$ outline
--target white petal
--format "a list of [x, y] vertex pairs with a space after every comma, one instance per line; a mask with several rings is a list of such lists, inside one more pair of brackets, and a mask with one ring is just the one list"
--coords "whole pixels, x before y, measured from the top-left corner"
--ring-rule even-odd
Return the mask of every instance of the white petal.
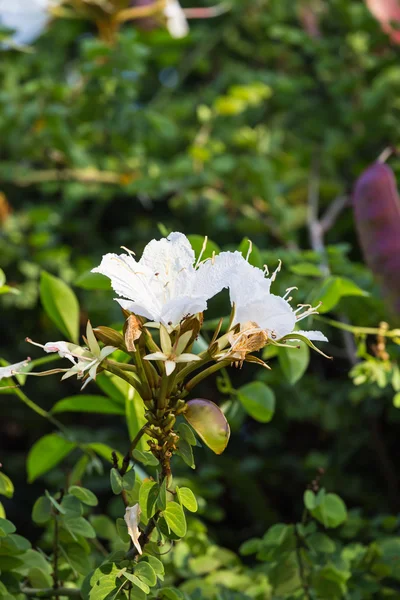
[[174, 38], [181, 38], [186, 36], [189, 32], [189, 28], [187, 20], [178, 0], [167, 0], [166, 6], [164, 10], [164, 14], [167, 19], [167, 28], [170, 34]]
[[175, 361], [171, 360], [167, 360], [165, 361], [165, 365], [166, 375], [168, 376], [172, 374], [176, 367], [176, 365]]
[[201, 358], [197, 355], [190, 353], [184, 353], [176, 357], [175, 361], [176, 363], [180, 363], [196, 361], [201, 360]]
[[129, 534], [135, 547], [140, 554], [142, 554], [142, 550], [139, 543], [140, 531], [138, 526], [139, 524], [141, 510], [138, 503], [131, 507], [127, 507], [124, 518], [128, 529]]
[[164, 353], [160, 352], [154, 352], [156, 353], [152, 353], [145, 356], [144, 357], [145, 360], [158, 360], [165, 361], [167, 360], [167, 356]]
[[11, 377], [23, 371], [24, 367], [26, 367], [31, 359], [27, 358], [26, 360], [0, 368], [0, 380], [2, 379]]
[[90, 351], [95, 355], [98, 356], [100, 355], [100, 347], [96, 338], [94, 334], [93, 329], [89, 320], [87, 322], [86, 332], [86, 336], [89, 346]]
[[100, 362], [103, 360], [117, 349], [117, 348], [110, 346], [104, 346], [100, 352], [99, 361]]
[[184, 318], [204, 311], [207, 307], [207, 299], [204, 297], [200, 297], [180, 296], [169, 301], [163, 306], [161, 314], [161, 322], [168, 328], [178, 325]]
[[281, 297], [270, 294], [265, 294], [263, 298], [258, 298], [254, 301], [250, 301], [245, 305], [236, 305], [235, 322], [243, 324], [250, 321], [255, 323], [262, 329], [279, 339], [292, 332], [296, 323], [296, 317], [290, 305]]
[[152, 312], [145, 307], [140, 305], [139, 303], [133, 302], [129, 300], [125, 300], [117, 298], [114, 298], [119, 304], [122, 308], [126, 310], [135, 314], [135, 315], [145, 317], [146, 319], [155, 320], [160, 322], [160, 311], [154, 311]]
[[319, 341], [326, 342], [330, 341], [328, 339], [322, 332], [314, 330], [306, 331], [300, 330], [298, 331], [294, 331], [295, 334], [300, 335], [306, 338], [311, 341]]
[[211, 259], [209, 259], [200, 265], [196, 273], [196, 278], [194, 292], [197, 296], [204, 296], [209, 299], [221, 291], [221, 290], [230, 286], [234, 275], [240, 268], [243, 263], [249, 266], [242, 256], [240, 252], [223, 252]]
[[10, 37], [15, 45], [23, 45], [30, 44], [42, 33], [50, 19], [49, 8], [54, 2], [47, 0], [0, 0], [0, 24], [4, 27], [15, 30], [15, 33]]

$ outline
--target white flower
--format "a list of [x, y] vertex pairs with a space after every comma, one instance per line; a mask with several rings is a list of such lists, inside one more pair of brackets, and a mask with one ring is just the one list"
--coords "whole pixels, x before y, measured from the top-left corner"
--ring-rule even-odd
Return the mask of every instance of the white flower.
[[138, 526], [139, 525], [141, 509], [138, 503], [131, 507], [127, 507], [124, 518], [128, 529], [129, 534], [135, 547], [140, 554], [142, 554], [142, 550], [139, 542], [139, 538], [141, 533]]
[[0, 380], [11, 377], [15, 375], [23, 372], [24, 367], [26, 367], [30, 361], [31, 359], [28, 357], [26, 360], [0, 368]]
[[0, 0], [0, 24], [4, 27], [14, 30], [10, 37], [13, 43], [18, 46], [29, 44], [39, 37], [47, 25], [51, 17], [49, 10], [51, 6], [55, 4], [54, 0]]
[[169, 32], [172, 37], [177, 39], [185, 37], [189, 32], [189, 28], [188, 23], [183, 10], [178, 0], [167, 0], [166, 5], [164, 11], [164, 15], [167, 21], [166, 25]]
[[78, 345], [64, 341], [52, 342], [48, 342], [44, 345], [39, 344], [26, 337], [26, 341], [42, 348], [48, 353], [57, 352], [62, 358], [66, 358], [72, 362], [73, 366], [68, 369], [55, 370], [47, 372], [38, 373], [35, 375], [46, 374], [54, 372], [66, 371], [61, 380], [67, 379], [72, 376], [76, 375], [78, 379], [85, 378], [85, 382], [81, 389], [85, 388], [89, 382], [96, 379], [97, 371], [104, 359], [117, 349], [112, 346], [105, 346], [101, 350], [94, 333], [89, 320], [87, 324], [85, 341], [88, 347], [82, 347]]
[[[295, 331], [296, 324], [305, 317], [316, 313], [316, 308], [301, 306], [294, 311], [286, 299], [292, 288], [288, 290], [284, 297], [278, 296], [270, 293], [271, 285], [280, 269], [280, 265], [271, 278], [267, 278], [262, 270], [252, 266], [238, 253], [223, 253], [215, 257], [215, 265], [218, 269], [219, 262], [223, 263], [223, 271], [229, 272], [226, 264], [232, 264], [231, 274], [228, 284], [231, 302], [235, 307], [233, 325], [240, 324], [241, 330], [252, 329], [252, 333], [256, 333], [254, 328], [258, 327], [260, 331], [265, 332], [272, 341], [276, 341], [292, 333], [301, 336], [319, 341], [328, 341], [326, 337], [320, 332]], [[307, 310], [301, 312], [303, 308]]]
[[130, 254], [108, 254], [104, 256], [100, 265], [91, 271], [109, 277], [114, 291], [125, 299], [116, 299], [123, 308], [157, 323], [161, 323], [169, 329], [176, 327], [184, 318], [204, 311], [207, 307], [207, 301], [227, 285], [226, 270], [231, 268], [231, 264], [225, 264], [222, 258], [217, 265], [210, 259], [197, 268], [195, 264], [195, 255], [188, 239], [182, 233], [171, 233], [168, 237], [160, 240], [153, 240], [145, 247], [141, 260], [137, 261]]
[[192, 331], [185, 332], [182, 336], [178, 338], [173, 347], [171, 341], [171, 340], [166, 328], [161, 325], [160, 330], [160, 337], [162, 352], [156, 352], [145, 356], [144, 359], [149, 360], [157, 360], [165, 362], [165, 370], [168, 377], [175, 369], [177, 363], [184, 363], [201, 360], [199, 356], [191, 353], [185, 353], [183, 352], [192, 336]]

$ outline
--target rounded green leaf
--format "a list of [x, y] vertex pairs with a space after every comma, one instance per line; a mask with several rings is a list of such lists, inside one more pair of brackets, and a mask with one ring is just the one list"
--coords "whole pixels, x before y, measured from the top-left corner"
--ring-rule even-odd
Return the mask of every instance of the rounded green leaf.
[[256, 381], [242, 386], [238, 391], [238, 397], [246, 412], [257, 421], [264, 423], [271, 421], [275, 410], [275, 393], [266, 384]]
[[43, 307], [49, 317], [60, 331], [75, 343], [78, 343], [79, 333], [79, 303], [72, 289], [62, 280], [44, 271], [41, 273], [40, 290], [40, 296]]
[[122, 477], [118, 470], [116, 468], [112, 468], [110, 472], [110, 480], [111, 486], [113, 493], [117, 495], [121, 493], [123, 488], [123, 482]]
[[174, 502], [168, 502], [166, 510], [162, 513], [165, 519], [167, 524], [172, 531], [181, 538], [185, 536], [187, 531], [187, 527], [186, 520], [182, 507], [178, 503]]
[[49, 434], [39, 439], [32, 447], [28, 455], [27, 462], [28, 481], [31, 483], [40, 476], [47, 472], [54, 467], [76, 447], [75, 443], [67, 440], [57, 434]]
[[230, 435], [230, 428], [225, 416], [217, 405], [208, 400], [199, 398], [188, 401], [187, 405], [187, 410], [183, 415], [202, 440], [211, 450], [217, 454], [221, 454], [225, 449], [228, 443]]
[[124, 407], [113, 402], [111, 399], [104, 396], [96, 395], [77, 395], [75, 396], [67, 397], [57, 402], [52, 409], [52, 413], [73, 412], [97, 413], [106, 414], [111, 414], [124, 415], [125, 413]]
[[4, 495], [8, 498], [12, 498], [14, 491], [14, 487], [12, 482], [8, 476], [1, 472], [0, 473], [0, 495]]
[[177, 496], [180, 503], [191, 512], [196, 512], [198, 508], [198, 504], [195, 496], [191, 489], [185, 487], [179, 488], [177, 485], [176, 490]]
[[321, 523], [327, 528], [336, 528], [347, 520], [347, 511], [346, 506], [342, 499], [335, 494], [328, 493], [324, 496], [318, 505], [314, 509], [310, 511], [313, 517]]
[[35, 523], [39, 524], [43, 524], [50, 520], [51, 516], [51, 508], [52, 504], [49, 498], [45, 496], [40, 496], [36, 501], [33, 507], [32, 512], [32, 519]]
[[285, 376], [289, 383], [293, 385], [303, 376], [308, 366], [310, 358], [310, 353], [309, 348], [306, 344], [299, 342], [298, 346], [285, 348], [281, 347], [278, 350], [278, 356], [280, 365]]
[[94, 493], [87, 489], [86, 488], [74, 485], [69, 488], [69, 493], [75, 496], [79, 500], [83, 503], [89, 506], [95, 506], [98, 504], [98, 500]]
[[135, 566], [134, 570], [134, 574], [142, 581], [146, 584], [151, 587], [155, 585], [157, 581], [157, 577], [155, 572], [152, 566], [148, 562], [142, 561]]

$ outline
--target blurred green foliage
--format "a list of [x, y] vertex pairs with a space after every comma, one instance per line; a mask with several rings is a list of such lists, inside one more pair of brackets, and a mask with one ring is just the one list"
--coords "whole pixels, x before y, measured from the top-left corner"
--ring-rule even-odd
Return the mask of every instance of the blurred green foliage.
[[[316, 318], [310, 328], [323, 328], [331, 341], [326, 351], [334, 360], [315, 357], [309, 367], [306, 348], [293, 358], [285, 348], [267, 352], [272, 371], [231, 369], [203, 386], [200, 394], [221, 404], [234, 432], [227, 453], [216, 458], [203, 448], [195, 448], [196, 473], [176, 458], [177, 484], [192, 489], [199, 503], [199, 519], [189, 516], [186, 540], [162, 549], [167, 590], [152, 597], [190, 600], [293, 599], [367, 599], [399, 597], [400, 494], [397, 452], [400, 399], [398, 339], [394, 335], [380, 353], [375, 331], [382, 320], [396, 326], [369, 271], [362, 265], [349, 201], [325, 233], [325, 252], [313, 246], [310, 208], [317, 194], [320, 218], [341, 197], [350, 198], [353, 181], [386, 147], [399, 144], [399, 50], [392, 45], [361, 1], [236, 0], [230, 12], [214, 20], [194, 22], [189, 37], [176, 41], [163, 30], [142, 31], [129, 23], [122, 28], [113, 47], [100, 40], [93, 24], [77, 20], [55, 20], [30, 52], [2, 51], [0, 58], [0, 265], [8, 279], [0, 271], [1, 357], [12, 363], [27, 354], [26, 335], [43, 343], [59, 335], [40, 292], [48, 272], [72, 286], [80, 301], [79, 327], [90, 317], [93, 325], [121, 325], [123, 320], [107, 283], [87, 274], [103, 254], [125, 245], [138, 253], [151, 238], [176, 230], [195, 235], [199, 247], [206, 233], [216, 248], [247, 250], [247, 237], [255, 244], [249, 261], [275, 269], [280, 258], [284, 264], [275, 284], [277, 292], [296, 285], [292, 294], [299, 303], [323, 301], [324, 317], [340, 327]], [[128, 414], [129, 437], [124, 417], [126, 389], [111, 379], [99, 377], [100, 390], [91, 384], [86, 394], [109, 397], [108, 412], [74, 412], [67, 400], [78, 391], [77, 383], [30, 379], [22, 390], [2, 390], [0, 400], [1, 495], [7, 516], [35, 547], [51, 552], [51, 521], [42, 536], [43, 506], [49, 506], [48, 495], [29, 517], [37, 497], [47, 488], [57, 499], [57, 490], [80, 480], [99, 497], [99, 508], [82, 508], [83, 539], [95, 533], [100, 541], [95, 548], [64, 535], [71, 559], [60, 567], [66, 579], [85, 576], [102, 562], [102, 547], [116, 551], [122, 543], [115, 524], [122, 508], [110, 491], [107, 461], [111, 449], [124, 453], [138, 415]], [[27, 580], [32, 587], [51, 587], [51, 568], [31, 543], [15, 534], [11, 522], [0, 519], [0, 597], [21, 599], [20, 583]], [[87, 449], [82, 455], [72, 446], [53, 470], [34, 461], [33, 484], [26, 484], [25, 454], [42, 435], [55, 436], [53, 424], [25, 406], [27, 396], [47, 411], [57, 404], [57, 415]], [[316, 32], [308, 31], [304, 13], [309, 8], [316, 16]], [[221, 306], [212, 304], [207, 319], [221, 314]], [[111, 575], [97, 571], [97, 580]]]

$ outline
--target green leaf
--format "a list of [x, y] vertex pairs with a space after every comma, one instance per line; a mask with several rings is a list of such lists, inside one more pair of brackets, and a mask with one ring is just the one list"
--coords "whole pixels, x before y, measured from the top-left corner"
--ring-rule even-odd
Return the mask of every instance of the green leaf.
[[116, 528], [118, 536], [119, 536], [124, 543], [129, 543], [130, 541], [130, 537], [125, 520], [121, 518], [118, 518], [116, 522]]
[[286, 378], [291, 385], [294, 385], [303, 375], [307, 369], [310, 358], [310, 352], [308, 346], [305, 344], [300, 342], [298, 347], [287, 348], [279, 347], [278, 352], [279, 363]]
[[53, 413], [72, 412], [79, 412], [124, 415], [125, 412], [122, 406], [115, 403], [110, 399], [104, 396], [96, 395], [77, 395], [64, 398], [56, 403], [51, 412]]
[[326, 553], [327, 554], [331, 554], [335, 552], [336, 546], [334, 542], [326, 535], [320, 532], [316, 532], [309, 536], [306, 540], [307, 544], [310, 548], [316, 552]]
[[5, 518], [6, 516], [5, 510], [3, 505], [0, 501], [0, 518]]
[[195, 465], [193, 453], [191, 445], [184, 439], [180, 439], [176, 453], [180, 456], [187, 465], [193, 469], [195, 469]]
[[117, 533], [116, 525], [112, 519], [106, 515], [93, 515], [91, 518], [91, 523], [98, 537], [108, 540], [112, 542], [116, 539]]
[[[190, 243], [194, 251], [196, 259], [197, 260], [202, 250], [205, 241], [205, 237], [200, 235], [192, 234], [187, 236]], [[213, 257], [213, 253], [219, 254], [220, 250], [218, 245], [212, 241], [208, 239], [206, 247], [202, 255], [202, 260]]]
[[191, 512], [196, 512], [198, 508], [198, 504], [195, 496], [191, 489], [185, 487], [179, 488], [177, 485], [176, 490], [177, 496], [180, 503]]
[[96, 538], [96, 533], [92, 526], [85, 518], [81, 517], [74, 517], [76, 518], [61, 519], [61, 522], [66, 529], [75, 537], [74, 534], [87, 538]]
[[[138, 392], [130, 386], [126, 395], [125, 408], [126, 420], [130, 439], [133, 440], [146, 422], [145, 413], [145, 406], [143, 401]], [[139, 441], [136, 447], [137, 450], [145, 451], [148, 447], [147, 441], [149, 438], [147, 435], [143, 435]]]
[[196, 446], [197, 444], [196, 438], [190, 426], [185, 423], [180, 423], [178, 426], [177, 430], [179, 434], [179, 436], [192, 446]]
[[146, 522], [152, 517], [155, 511], [155, 507], [158, 497], [159, 487], [154, 481], [146, 480], [142, 484], [140, 489], [139, 498], [139, 503], [142, 513], [142, 519]]
[[72, 289], [62, 280], [42, 270], [40, 284], [40, 296], [42, 304], [47, 314], [56, 326], [67, 338], [75, 343], [78, 343], [79, 335], [79, 303]]
[[290, 271], [297, 275], [304, 276], [318, 277], [322, 277], [323, 274], [318, 266], [312, 263], [302, 262], [304, 263], [298, 263], [290, 267]]
[[320, 314], [328, 312], [334, 308], [339, 302], [342, 297], [349, 296], [368, 296], [369, 294], [357, 286], [354, 282], [346, 278], [332, 276], [326, 279], [319, 291], [317, 291], [312, 297], [318, 302], [322, 302], [322, 306], [318, 309]]
[[117, 469], [113, 467], [110, 471], [110, 481], [112, 490], [114, 494], [118, 495], [122, 492], [123, 488], [123, 480], [121, 475]]
[[83, 503], [89, 506], [95, 506], [98, 504], [98, 500], [94, 493], [88, 489], [78, 486], [74, 485], [69, 488], [68, 492], [73, 495], [79, 500]]
[[185, 536], [187, 531], [186, 519], [182, 508], [179, 503], [173, 502], [168, 502], [166, 510], [162, 513], [170, 529], [177, 535], [181, 538]]
[[32, 519], [35, 523], [39, 524], [43, 524], [47, 522], [51, 519], [52, 514], [51, 513], [51, 507], [52, 505], [49, 498], [46, 496], [40, 496], [36, 501], [33, 507], [32, 512]]
[[183, 415], [199, 436], [210, 449], [217, 454], [221, 454], [225, 449], [228, 443], [230, 435], [230, 428], [225, 416], [217, 405], [208, 400], [197, 398], [187, 402], [187, 410]]
[[330, 493], [325, 495], [316, 507], [310, 511], [313, 517], [321, 523], [327, 528], [336, 528], [347, 520], [347, 511], [346, 506], [342, 499], [335, 494]]
[[28, 455], [27, 462], [28, 481], [31, 483], [40, 476], [52, 469], [68, 455], [76, 447], [75, 443], [67, 440], [59, 435], [54, 433], [45, 436], [39, 439], [32, 447]]
[[132, 453], [132, 456], [134, 460], [143, 464], [143, 465], [154, 466], [158, 466], [159, 462], [157, 458], [150, 452], [141, 451], [135, 448]]
[[79, 544], [75, 543], [70, 543], [65, 548], [65, 556], [72, 568], [80, 574], [85, 575], [90, 571], [91, 567], [91, 562], [89, 557], [87, 553], [83, 547]]
[[264, 423], [271, 421], [275, 410], [275, 395], [271, 388], [262, 382], [256, 381], [242, 386], [238, 391], [238, 397], [244, 408], [248, 414], [258, 421]]
[[50, 574], [36, 567], [34, 567], [29, 570], [28, 575], [28, 579], [30, 586], [38, 589], [43, 588], [47, 588], [51, 587], [53, 582], [52, 578]]
[[114, 451], [116, 455], [120, 464], [122, 464], [123, 458], [124, 458], [122, 454], [116, 450], [107, 445], [103, 443], [98, 442], [94, 442], [85, 445], [85, 447], [92, 450], [97, 454], [109, 462], [113, 464], [113, 460], [112, 455]]
[[149, 594], [150, 590], [149, 586], [135, 575], [125, 571], [123, 574], [124, 577], [130, 581], [137, 587], [145, 593], [145, 594]]
[[145, 554], [140, 560], [140, 562], [148, 562], [152, 567], [157, 576], [161, 577], [164, 573], [165, 572], [163, 563], [156, 557], [152, 555], [147, 555]]
[[139, 561], [134, 569], [134, 574], [143, 582], [152, 588], [157, 582], [157, 577], [155, 571], [149, 563], [144, 561]]
[[254, 244], [250, 243], [249, 238], [245, 237], [240, 244], [237, 250], [242, 253], [243, 257], [246, 258], [248, 254], [250, 248], [251, 248], [251, 252], [248, 257], [249, 264], [258, 268], [263, 268], [263, 262], [260, 250]]
[[400, 392], [397, 392], [393, 398], [393, 406], [396, 408], [400, 408]]
[[162, 511], [166, 509], [167, 503], [167, 494], [166, 492], [167, 488], [167, 484], [166, 479], [168, 478], [164, 478], [159, 488], [159, 490], [157, 500], [157, 508]]
[[1, 472], [0, 473], [0, 494], [8, 498], [12, 498], [14, 493], [14, 488], [13, 484], [11, 480], [8, 476]]
[[179, 590], [175, 588], [168, 587], [166, 588], [162, 588], [159, 593], [160, 594], [160, 598], [167, 600], [181, 600], [185, 599], [183, 593]]
[[0, 518], [0, 537], [6, 537], [6, 535], [14, 533], [16, 529], [12, 522], [6, 519], [2, 518]]
[[262, 541], [258, 538], [251, 538], [243, 543], [240, 547], [239, 549], [239, 553], [244, 556], [255, 554], [259, 551], [262, 545]]
[[61, 504], [62, 507], [65, 512], [65, 519], [79, 517], [83, 515], [83, 507], [81, 502], [74, 495], [70, 494], [66, 494], [63, 498]]
[[74, 286], [87, 290], [111, 290], [111, 286], [110, 281], [107, 277], [98, 273], [93, 273], [90, 271], [86, 271], [77, 277], [77, 278], [74, 282]]
[[315, 496], [314, 492], [310, 490], [306, 490], [304, 493], [304, 504], [306, 508], [310, 511], [314, 509], [317, 505], [316, 497]]

